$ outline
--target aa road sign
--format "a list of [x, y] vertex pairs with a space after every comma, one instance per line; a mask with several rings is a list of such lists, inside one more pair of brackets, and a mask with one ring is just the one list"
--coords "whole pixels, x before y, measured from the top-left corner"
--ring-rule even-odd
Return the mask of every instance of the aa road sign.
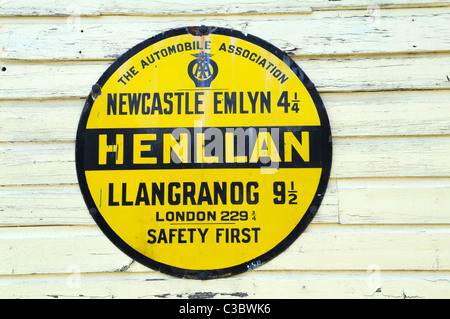
[[303, 232], [316, 213], [324, 195], [330, 173], [332, 148], [330, 126], [324, 106], [313, 84], [301, 69], [284, 53], [272, 45], [254, 36], [223, 28], [202, 26], [174, 29], [155, 36], [137, 45], [116, 60], [98, 80], [87, 100], [80, 119], [76, 141], [76, 162], [79, 184], [90, 213], [107, 237], [126, 254], [146, 266], [174, 276], [201, 279], [224, 277], [241, 273], [263, 264], [283, 251]]

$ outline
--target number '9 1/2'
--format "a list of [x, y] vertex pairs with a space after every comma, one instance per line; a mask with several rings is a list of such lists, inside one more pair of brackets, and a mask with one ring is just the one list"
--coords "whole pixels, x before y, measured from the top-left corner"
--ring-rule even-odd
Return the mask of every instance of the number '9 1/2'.
[[274, 204], [285, 204], [286, 202], [286, 196], [289, 199], [288, 204], [298, 204], [297, 199], [297, 190], [295, 190], [294, 186], [294, 182], [291, 182], [289, 191], [286, 191], [286, 186], [285, 182], [274, 182], [273, 185], [273, 192], [275, 196], [273, 200]]

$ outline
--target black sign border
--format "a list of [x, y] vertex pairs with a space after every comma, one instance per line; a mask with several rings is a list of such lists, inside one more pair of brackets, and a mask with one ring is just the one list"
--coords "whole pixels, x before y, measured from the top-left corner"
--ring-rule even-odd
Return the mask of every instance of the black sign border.
[[276, 56], [290, 67], [292, 71], [296, 74], [308, 91], [316, 107], [321, 122], [322, 132], [322, 173], [317, 190], [311, 204], [302, 219], [288, 236], [272, 249], [260, 256], [241, 264], [226, 268], [210, 270], [196, 270], [179, 268], [158, 262], [138, 252], [121, 239], [109, 226], [100, 213], [90, 193], [85, 175], [84, 164], [84, 140], [87, 121], [94, 102], [93, 96], [96, 92], [91, 92], [87, 98], [79, 121], [76, 138], [75, 153], [77, 175], [80, 189], [89, 212], [99, 227], [109, 240], [113, 243], [124, 253], [133, 259], [150, 268], [175, 277], [205, 280], [231, 276], [243, 273], [267, 262], [281, 253], [295, 241], [303, 232], [316, 214], [324, 196], [330, 176], [332, 157], [332, 140], [330, 124], [323, 102], [314, 85], [302, 70], [287, 54], [268, 42], [255, 36], [231, 29], [219, 27], [206, 27], [184, 27], [170, 30], [154, 36], [138, 44], [119, 57], [103, 74], [96, 83], [101, 89], [108, 79], [120, 66], [137, 53], [151, 45], [168, 38], [189, 33], [196, 35], [210, 34], [218, 34], [242, 39], [264, 48]]

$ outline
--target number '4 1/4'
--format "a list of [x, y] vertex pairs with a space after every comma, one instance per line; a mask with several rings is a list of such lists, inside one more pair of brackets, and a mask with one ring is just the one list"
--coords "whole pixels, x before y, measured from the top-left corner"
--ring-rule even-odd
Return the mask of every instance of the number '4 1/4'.
[[284, 107], [284, 113], [288, 113], [290, 108], [292, 112], [298, 113], [299, 109], [299, 104], [300, 100], [298, 98], [297, 92], [294, 93], [294, 99], [291, 101], [292, 103], [289, 102], [289, 95], [288, 91], [283, 91], [281, 94], [277, 104], [278, 107]]

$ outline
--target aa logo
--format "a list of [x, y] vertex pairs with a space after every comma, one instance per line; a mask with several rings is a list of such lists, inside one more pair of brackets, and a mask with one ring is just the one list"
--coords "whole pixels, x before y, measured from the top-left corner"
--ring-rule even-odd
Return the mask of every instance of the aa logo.
[[216, 77], [218, 73], [218, 67], [216, 63], [211, 58], [212, 55], [208, 53], [203, 52], [191, 55], [197, 58], [189, 63], [188, 68], [188, 73], [190, 77], [194, 82], [197, 87], [210, 87], [211, 83]]

